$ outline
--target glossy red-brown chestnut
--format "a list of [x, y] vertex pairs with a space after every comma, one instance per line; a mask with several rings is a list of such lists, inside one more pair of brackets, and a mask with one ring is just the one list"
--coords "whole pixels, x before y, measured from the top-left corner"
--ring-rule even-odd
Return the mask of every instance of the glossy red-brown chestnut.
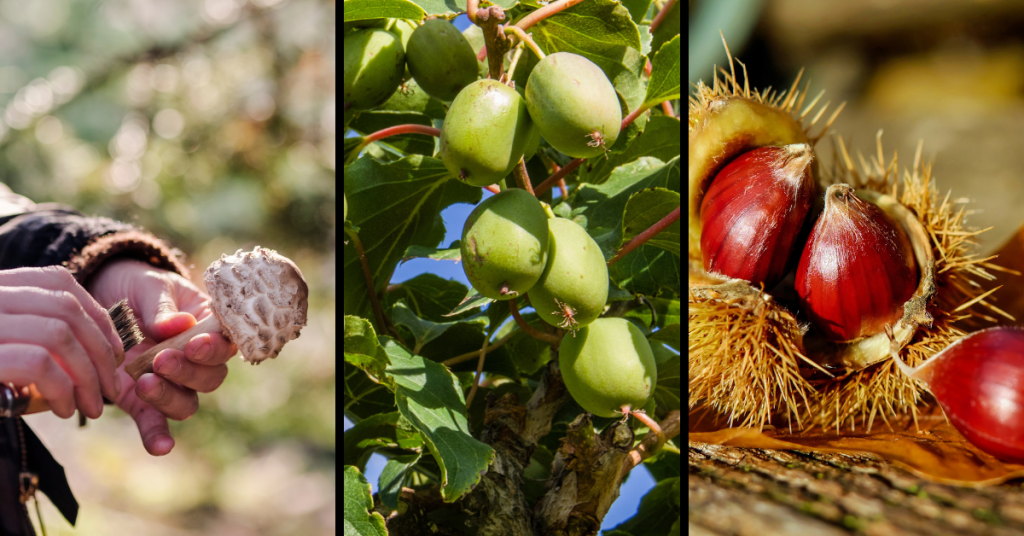
[[1004, 461], [1024, 464], [1024, 330], [1006, 327], [997, 327], [975, 332], [955, 342], [917, 368], [912, 369], [894, 356], [895, 361], [905, 373], [925, 384], [939, 403], [950, 422], [972, 443], [980, 449]]
[[897, 222], [875, 205], [856, 196], [853, 188], [843, 184], [829, 186], [825, 194], [825, 207], [809, 236], [797, 267], [795, 287], [802, 308], [817, 330], [829, 340], [845, 342], [880, 333], [902, 317], [904, 305], [917, 289], [919, 273], [909, 238]]
[[771, 288], [783, 278], [796, 260], [794, 244], [799, 235], [811, 205], [814, 187], [810, 169], [812, 154], [808, 144], [793, 144], [781, 147], [761, 147], [742, 154], [726, 166], [715, 176], [701, 204], [701, 250], [705, 270]]

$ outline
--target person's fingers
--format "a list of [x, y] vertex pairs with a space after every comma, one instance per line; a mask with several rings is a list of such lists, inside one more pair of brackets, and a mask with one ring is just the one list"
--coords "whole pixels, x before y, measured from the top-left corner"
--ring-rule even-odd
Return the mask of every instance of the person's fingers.
[[154, 456], [162, 456], [167, 454], [173, 449], [175, 442], [170, 433], [167, 418], [157, 410], [136, 397], [135, 399], [130, 401], [128, 412], [136, 423], [144, 446], [149, 453]]
[[74, 396], [77, 406], [89, 418], [98, 418], [102, 412], [102, 400], [99, 380], [95, 366], [87, 357], [87, 353], [75, 335], [75, 331], [69, 324], [58, 318], [22, 314], [18, 315], [2, 314], [0, 318], [0, 344], [20, 343], [39, 347], [47, 352], [47, 358], [63, 369], [70, 378], [74, 386]]
[[[159, 353], [154, 362], [154, 369], [157, 374], [166, 379], [198, 392], [209, 393], [218, 388], [226, 377], [228, 370], [225, 364], [210, 366], [198, 364], [186, 358], [187, 349], [183, 352], [172, 349], [167, 349]], [[207, 349], [209, 345], [204, 345]]]
[[111, 319], [104, 308], [76, 281], [74, 277], [66, 268], [58, 266], [49, 266], [45, 267], [14, 269], [0, 272], [0, 287], [32, 287], [70, 292], [77, 300], [82, 310], [93, 320], [115, 352], [123, 353], [123, 346]]
[[0, 313], [25, 314], [59, 318], [72, 327], [76, 337], [85, 349], [97, 372], [103, 394], [109, 398], [117, 397], [117, 387], [114, 377], [116, 359], [124, 357], [123, 346], [108, 314], [74, 279], [67, 270], [59, 267], [48, 267], [25, 270], [12, 270], [0, 272]]
[[157, 277], [144, 279], [141, 285], [136, 285], [136, 291], [134, 297], [135, 310], [141, 315], [143, 333], [157, 341], [161, 341], [188, 329], [198, 322], [192, 314], [178, 311], [174, 285], [168, 279]]
[[135, 390], [137, 396], [143, 401], [148, 403], [168, 418], [176, 420], [184, 420], [192, 416], [198, 409], [198, 395], [194, 390], [188, 389], [166, 380], [155, 374], [143, 374], [136, 383]]
[[[106, 339], [113, 353], [119, 358], [124, 358], [123, 345], [112, 320], [105, 309], [81, 286], [67, 270], [61, 267], [52, 267], [52, 270], [44, 269], [44, 273], [52, 280], [55, 286], [54, 290], [61, 290], [71, 293], [81, 308], [94, 322]], [[113, 375], [111, 371], [108, 388], [113, 388]]]
[[229, 359], [237, 353], [237, 347], [220, 333], [205, 333], [194, 336], [188, 343], [185, 348], [186, 359], [202, 365], [213, 366], [227, 363]]
[[71, 379], [67, 374], [51, 357], [45, 348], [31, 344], [11, 343], [9, 344], [0, 344], [0, 380], [23, 386], [35, 383], [37, 389], [49, 404], [54, 414], [65, 419], [71, 417], [76, 409], [74, 387]]

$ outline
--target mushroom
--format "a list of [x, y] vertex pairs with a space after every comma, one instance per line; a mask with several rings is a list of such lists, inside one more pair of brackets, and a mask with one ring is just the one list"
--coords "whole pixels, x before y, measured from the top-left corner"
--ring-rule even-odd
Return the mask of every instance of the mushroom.
[[250, 253], [240, 249], [232, 256], [222, 255], [220, 259], [211, 264], [204, 274], [205, 285], [211, 297], [211, 309], [213, 313], [188, 330], [166, 340], [141, 354], [124, 368], [137, 381], [142, 374], [153, 372], [153, 362], [158, 353], [167, 348], [183, 349], [190, 339], [202, 333], [221, 333], [238, 347], [244, 361], [255, 364], [277, 356], [285, 343], [298, 337], [301, 329], [307, 322], [308, 288], [299, 268], [290, 260], [269, 249], [257, 247]]

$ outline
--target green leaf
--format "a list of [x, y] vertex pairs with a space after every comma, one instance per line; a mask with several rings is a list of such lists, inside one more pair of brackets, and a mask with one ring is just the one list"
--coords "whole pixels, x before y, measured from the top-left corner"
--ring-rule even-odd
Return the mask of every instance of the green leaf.
[[648, 85], [645, 105], [651, 107], [662, 102], [679, 99], [681, 95], [680, 39], [678, 34], [668, 42], [661, 46], [652, 61], [652, 70], [651, 79]]
[[343, 4], [343, 12], [344, 22], [348, 22], [381, 18], [397, 18], [415, 20], [423, 19], [424, 11], [415, 3], [408, 0], [345, 0]]
[[478, 482], [494, 458], [494, 450], [471, 436], [466, 418], [465, 403], [460, 386], [453, 375], [443, 366], [418, 356], [411, 355], [395, 342], [385, 338], [384, 346], [392, 362], [387, 371], [394, 383], [396, 400], [401, 413], [423, 436], [429, 449], [442, 472], [442, 497], [447, 502], [454, 501], [468, 493]]
[[[636, 193], [649, 188], [661, 188], [679, 192], [681, 183], [679, 160], [678, 156], [666, 164], [651, 158], [641, 158], [636, 161], [618, 168], [614, 171], [607, 181], [600, 185], [582, 184], [573, 198], [573, 203], [588, 220], [587, 230], [599, 245], [607, 258], [614, 256], [622, 239], [622, 228], [623, 214], [630, 197]], [[678, 288], [678, 269], [668, 274], [677, 281], [676, 287]], [[610, 270], [623, 263], [624, 259], [612, 265]], [[649, 265], [634, 268], [646, 270]]]
[[343, 506], [344, 518], [344, 535], [349, 536], [386, 536], [387, 534], [383, 517], [378, 513], [369, 511], [373, 508], [373, 502], [371, 494], [371, 486], [359, 470], [354, 467], [346, 466], [344, 472], [344, 482], [343, 486], [344, 500]]
[[654, 479], [659, 482], [669, 479], [677, 479], [681, 473], [681, 457], [678, 451], [674, 452], [668, 449], [663, 449], [643, 462]]
[[657, 340], [669, 345], [678, 352], [681, 352], [681, 329], [678, 316], [675, 319], [676, 323], [666, 326], [657, 332], [652, 337], [653, 340]]
[[[680, 193], [660, 188], [653, 188], [638, 192], [629, 199], [623, 218], [623, 236], [620, 247], [659, 222], [675, 210], [680, 208]], [[645, 244], [663, 249], [680, 256], [680, 225], [679, 220], [649, 239]]]
[[609, 267], [609, 274], [613, 282], [632, 293], [650, 296], [657, 296], [664, 292], [674, 295], [679, 295], [681, 291], [681, 283], [678, 277], [681, 271], [681, 262], [679, 257], [659, 248], [643, 245]]
[[345, 315], [344, 353], [345, 361], [380, 376], [388, 362], [387, 356], [383, 349], [378, 342], [375, 331], [368, 321], [359, 317]]
[[[458, 240], [447, 249], [430, 248], [421, 246], [410, 246], [406, 251], [402, 259], [403, 264], [409, 260], [419, 258], [424, 258], [434, 260], [461, 261], [461, 252]], [[464, 290], [462, 294], [466, 294]]]
[[350, 204], [349, 221], [359, 228], [359, 236], [373, 282], [373, 287], [368, 289], [362, 263], [351, 238], [344, 246], [344, 314], [364, 315], [369, 312], [369, 290], [376, 292], [388, 284], [387, 280], [409, 246], [437, 247], [444, 236], [444, 227], [439, 218], [440, 211], [454, 203], [475, 203], [481, 198], [480, 188], [471, 188], [451, 179], [440, 160], [419, 156], [411, 156], [389, 164], [382, 164], [367, 156], [363, 156], [345, 169], [345, 192]]
[[654, 397], [657, 402], [658, 407], [667, 410], [680, 410], [681, 385], [680, 356], [676, 357], [658, 365], [658, 382], [654, 393]]
[[382, 503], [393, 510], [398, 510], [399, 505], [398, 502], [403, 484], [412, 467], [418, 462], [421, 456], [418, 453], [413, 455], [401, 456], [389, 460], [386, 464], [380, 476], [378, 484], [379, 493]]
[[395, 324], [404, 326], [410, 330], [415, 340], [415, 350], [416, 352], [426, 344], [441, 336], [450, 328], [457, 324], [457, 322], [439, 323], [419, 318], [404, 302], [399, 301], [392, 310], [392, 320]]
[[393, 412], [397, 409], [393, 393], [385, 386], [375, 381], [363, 370], [345, 361], [344, 366], [345, 381], [344, 414], [355, 424], [367, 418], [377, 414]]
[[344, 433], [344, 447], [343, 451], [344, 465], [358, 467], [361, 471], [365, 469], [365, 463], [377, 448], [394, 447], [398, 445], [395, 427], [400, 417], [397, 412], [374, 415], [356, 424]]

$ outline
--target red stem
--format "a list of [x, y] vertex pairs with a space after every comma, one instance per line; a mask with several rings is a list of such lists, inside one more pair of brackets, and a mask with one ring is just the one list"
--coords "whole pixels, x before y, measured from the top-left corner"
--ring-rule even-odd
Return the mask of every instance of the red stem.
[[360, 145], [353, 150], [349, 158], [344, 164], [347, 165], [354, 161], [358, 156], [369, 144], [389, 137], [404, 134], [423, 134], [436, 137], [440, 137], [440, 130], [435, 128], [416, 124], [406, 124], [387, 128], [370, 134], [364, 138]]
[[361, 144], [360, 149], [366, 145], [385, 138], [402, 134], [423, 134], [435, 137], [439, 137], [441, 133], [439, 129], [423, 125], [413, 124], [404, 124], [386, 128], [368, 135], [364, 139], [363, 143]]
[[525, 322], [520, 313], [515, 298], [508, 301], [511, 313], [516, 322], [523, 331], [529, 335], [537, 339], [548, 343], [556, 347], [561, 343], [559, 338], [551, 334], [539, 331]]
[[566, 9], [582, 2], [584, 0], [561, 0], [551, 3], [531, 13], [519, 21], [516, 25], [520, 29], [525, 30], [542, 20]]
[[656, 454], [664, 445], [666, 441], [665, 435], [661, 428], [656, 421], [649, 416], [642, 410], [631, 411], [632, 416], [644, 423], [657, 438], [656, 442], [650, 450], [650, 454]]
[[677, 207], [674, 211], [665, 217], [654, 225], [632, 239], [622, 247], [615, 257], [608, 261], [608, 265], [613, 264], [652, 238], [675, 222], [679, 220], [681, 212], [681, 207]]
[[552, 175], [542, 183], [535, 188], [535, 192], [538, 196], [543, 194], [565, 177], [571, 173], [581, 165], [586, 160], [581, 158], [579, 159], [575, 159]]
[[652, 22], [650, 28], [650, 32], [654, 32], [675, 4], [675, 0], [669, 0], [663, 7], [656, 16]]

